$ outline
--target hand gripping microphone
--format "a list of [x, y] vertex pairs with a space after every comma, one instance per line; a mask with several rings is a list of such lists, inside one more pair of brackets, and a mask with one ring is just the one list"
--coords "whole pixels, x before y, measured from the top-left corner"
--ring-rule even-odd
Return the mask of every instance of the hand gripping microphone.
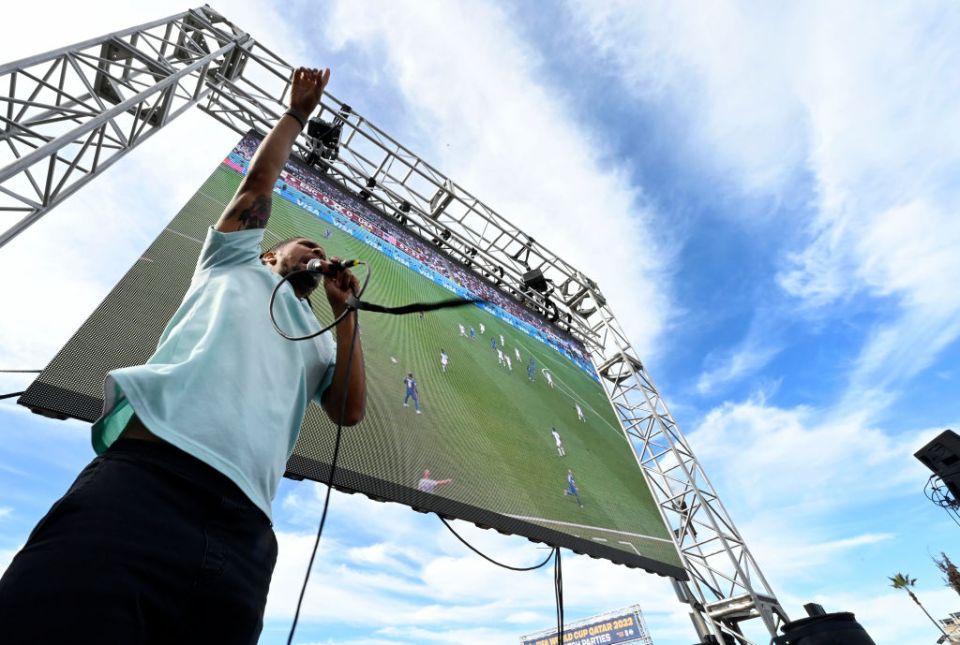
[[[481, 303], [483, 299], [457, 297], [441, 301], [425, 303], [415, 303], [399, 306], [389, 307], [366, 302], [360, 299], [371, 277], [370, 265], [358, 259], [332, 261], [316, 258], [308, 261], [305, 269], [286, 276], [274, 287], [269, 303], [268, 310], [274, 329], [283, 337], [292, 341], [308, 340], [328, 331], [334, 327], [352, 310], [362, 310], [387, 314], [398, 315], [471, 305]], [[347, 309], [330, 324], [317, 332], [297, 337], [286, 334], [278, 325], [273, 313], [274, 302], [280, 287], [295, 273], [309, 272], [332, 278], [346, 270], [364, 263], [367, 268], [367, 274], [358, 292], [349, 296], [346, 302]]]
[[313, 259], [308, 262], [306, 270], [313, 273], [319, 273], [329, 277], [333, 277], [344, 270], [349, 269], [361, 263], [360, 260], [327, 261], [318, 259]]

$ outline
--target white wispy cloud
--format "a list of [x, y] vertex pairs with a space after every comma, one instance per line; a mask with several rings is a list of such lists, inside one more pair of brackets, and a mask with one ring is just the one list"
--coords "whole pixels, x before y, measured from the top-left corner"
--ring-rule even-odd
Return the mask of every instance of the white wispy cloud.
[[[833, 585], [824, 585], [820, 577], [823, 571], [838, 572], [864, 552], [876, 554], [890, 553], [896, 550], [898, 536], [893, 533], [849, 533], [855, 529], [831, 528], [832, 521], [822, 521], [825, 510], [819, 519], [816, 513], [807, 512], [800, 517], [783, 516], [737, 506], [738, 527], [748, 541], [748, 545], [777, 594], [797, 596], [800, 590]], [[803, 602], [787, 607], [791, 612]]]
[[456, 3], [431, 2], [372, 4], [337, 2], [323, 22], [330, 44], [338, 49], [367, 48], [382, 53], [382, 76], [393, 81], [404, 102], [391, 109], [401, 110], [411, 122], [412, 141], [405, 142], [536, 239], [596, 279], [637, 348], [646, 357], [661, 348], [655, 341], [673, 316], [669, 285], [672, 249], [653, 233], [654, 213], [639, 187], [631, 184], [628, 167], [609, 160], [608, 145], [585, 124], [572, 117], [562, 97], [577, 85], [548, 86], [539, 70], [545, 63], [518, 31], [510, 12], [487, 3]]
[[[512, 642], [520, 635], [549, 627], [553, 618], [553, 584], [550, 566], [536, 572], [520, 573], [500, 569], [467, 550], [434, 516], [416, 514], [401, 505], [377, 503], [359, 495], [334, 494], [327, 526], [328, 535], [323, 540], [301, 614], [304, 624], [366, 633], [396, 644], [430, 638], [443, 641], [443, 634], [460, 633], [457, 643]], [[689, 636], [689, 624], [666, 579], [581, 556], [565, 556], [563, 564], [565, 603], [570, 620], [610, 609], [640, 603], [661, 638]], [[280, 531], [280, 556], [268, 600], [267, 617], [275, 619], [290, 618], [314, 536]], [[548, 551], [519, 537], [508, 537], [461, 522], [454, 522], [456, 530], [480, 550], [503, 562], [519, 566], [542, 560]], [[322, 503], [323, 487], [303, 484], [289, 495], [297, 500], [283, 503], [284, 512], [316, 520]], [[349, 546], [338, 541], [343, 530], [351, 534]], [[357, 607], [377, 607], [373, 614], [357, 611]]]
[[[16, 315], [0, 317], [0, 368], [27, 369], [43, 367], [198, 187], [240, 137], [196, 109], [167, 125], [163, 131], [145, 142], [0, 250], [0, 273], [9, 277], [0, 282], [0, 299], [16, 310]], [[172, 1], [143, 5], [119, 2], [100, 2], [95, 9], [50, 1], [7, 7], [9, 24], [27, 24], [39, 13], [55, 17], [44, 22], [44, 30], [7, 29], [0, 45], [0, 60], [10, 61], [184, 11], [185, 6]], [[228, 16], [266, 43], [282, 44], [282, 56], [305, 59], [305, 40], [294, 37], [294, 28], [280, 11], [249, 0], [231, 4]], [[26, 384], [30, 376], [1, 376], [0, 386], [13, 390]]]
[[793, 6], [762, 7], [731, 1], [709, 3], [661, 1], [637, 3], [628, 0], [568, 2], [573, 21], [581, 29], [573, 36], [602, 56], [615, 72], [614, 78], [642, 105], [656, 109], [679, 124], [677, 146], [689, 151], [692, 162], [727, 182], [709, 184], [720, 194], [734, 187], [750, 192], [779, 193], [803, 161], [806, 145], [798, 126], [803, 120], [803, 107], [796, 94], [792, 72], [800, 62], [802, 51], [797, 46], [804, 25]]
[[954, 6], [933, 3], [924, 7], [885, 7], [863, 22], [859, 12], [845, 11], [836, 16], [821, 15], [817, 25], [824, 37], [817, 41], [816, 61], [831, 61], [832, 75], [807, 75], [804, 92], [816, 143], [810, 151], [810, 166], [818, 179], [819, 213], [810, 245], [800, 253], [798, 263], [784, 271], [784, 286], [803, 299], [814, 284], [813, 304], [818, 305], [860, 292], [897, 302], [900, 313], [875, 327], [861, 351], [852, 375], [849, 397], [853, 406], [858, 398], [896, 393], [896, 386], [925, 368], [960, 335], [960, 299], [954, 277], [960, 274], [960, 257], [953, 251], [960, 242], [960, 190], [955, 170], [960, 160], [960, 141], [952, 135], [960, 125], [960, 100], [951, 70], [960, 64], [960, 15]]
[[[762, 8], [733, 1], [714, 3], [577, 2], [570, 11], [590, 28], [585, 41], [617, 70], [617, 77], [639, 106], [670, 110], [690, 138], [678, 143], [718, 196], [736, 190], [749, 198], [788, 195], [809, 206], [807, 220], [780, 222], [778, 241], [791, 249], [774, 280], [802, 314], [842, 323], [855, 299], [865, 297], [893, 304], [872, 320], [853, 364], [834, 366], [849, 382], [829, 408], [779, 407], [759, 398], [718, 407], [706, 415], [689, 440], [784, 603], [806, 602], [794, 590], [813, 587], [818, 572], [843, 570], [856, 552], [889, 559], [906, 551], [911, 536], [862, 529], [865, 505], [915, 512], [905, 499], [928, 475], [910, 454], [938, 431], [885, 429], [875, 421], [900, 393], [904, 384], [932, 363], [960, 335], [957, 280], [960, 189], [954, 177], [960, 150], [956, 136], [960, 107], [954, 70], [960, 57], [960, 16], [955, 6], [943, 3], [914, 6], [815, 3]], [[924, 621], [877, 598], [874, 584], [851, 573], [849, 596], [827, 598], [827, 607], [855, 609], [874, 634], [895, 642], [915, 642]], [[746, 340], [700, 377], [706, 387], [764, 361]], [[771, 347], [762, 334], [756, 347]]]
[[[914, 561], [916, 524], [931, 521], [922, 511], [928, 503], [918, 493], [929, 473], [911, 454], [941, 431], [927, 428], [893, 433], [870, 424], [867, 415], [841, 417], [837, 413], [804, 407], [784, 408], [770, 404], [760, 396], [738, 403], [728, 402], [712, 410], [690, 436], [690, 442], [763, 571], [788, 611], [815, 598], [831, 611], [853, 610], [874, 638], [888, 639], [887, 634], [905, 634], [908, 630], [901, 625], [889, 632], [891, 619], [869, 609], [883, 580], [881, 574], [863, 577], [856, 569], [866, 558], [872, 572], [878, 562]], [[865, 509], [888, 509], [889, 518], [876, 524], [873, 512]], [[924, 624], [915, 617], [901, 615], [899, 619], [917, 629]], [[880, 524], [885, 530], [877, 531], [866, 527]], [[831, 590], [846, 589], [842, 598]], [[893, 521], [896, 516], [907, 518], [902, 523]]]
[[696, 388], [700, 394], [709, 394], [726, 385], [742, 379], [763, 369], [781, 350], [777, 347], [761, 345], [749, 338], [733, 350], [718, 355], [714, 354], [708, 355], [704, 362], [707, 367], [698, 377]]
[[[960, 297], [954, 283], [960, 272], [960, 255], [950, 251], [960, 243], [960, 187], [955, 178], [960, 156], [960, 98], [954, 72], [960, 62], [960, 14], [952, 3], [929, 3], [921, 7], [854, 2], [839, 8], [829, 1], [764, 7], [732, 1], [707, 4], [684, 2], [635, 3], [625, 2], [576, 2], [570, 10], [587, 28], [586, 42], [614, 65], [625, 88], [640, 105], [670, 108], [691, 135], [686, 150], [692, 162], [722, 179], [711, 183], [718, 195], [730, 190], [776, 196], [791, 191], [808, 202], [813, 213], [777, 275], [778, 284], [800, 304], [822, 316], [842, 318], [845, 303], [857, 295], [891, 299], [898, 312], [875, 323], [850, 374], [849, 401], [873, 399], [877, 411], [896, 397], [898, 385], [921, 371], [960, 335]], [[788, 236], [798, 222], [783, 222]]]
[[[895, 435], [873, 426], [861, 416], [842, 417], [805, 407], [782, 408], [769, 404], [760, 397], [738, 403], [728, 402], [710, 411], [690, 436], [693, 446], [713, 478], [724, 481], [729, 490], [726, 494], [753, 510], [788, 507], [794, 512], [845, 505], [854, 506], [882, 497], [893, 496], [923, 480], [923, 467], [911, 457], [915, 450], [939, 431], [931, 429], [920, 429]], [[875, 472], [883, 472], [883, 477], [871, 476]]]

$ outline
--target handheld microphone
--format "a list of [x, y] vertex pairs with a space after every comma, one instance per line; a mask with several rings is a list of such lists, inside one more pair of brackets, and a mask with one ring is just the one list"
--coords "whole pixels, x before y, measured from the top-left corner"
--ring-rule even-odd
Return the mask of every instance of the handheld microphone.
[[360, 260], [355, 259], [338, 261], [326, 261], [326, 266], [324, 266], [324, 260], [314, 259], [308, 262], [306, 270], [313, 273], [318, 273], [332, 277], [347, 269], [351, 268], [360, 264]]

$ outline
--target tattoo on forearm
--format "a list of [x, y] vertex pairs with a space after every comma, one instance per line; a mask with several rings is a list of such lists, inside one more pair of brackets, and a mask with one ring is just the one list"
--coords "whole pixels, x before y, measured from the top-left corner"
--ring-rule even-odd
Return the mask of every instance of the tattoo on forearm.
[[265, 228], [271, 212], [271, 205], [272, 201], [270, 195], [262, 195], [255, 197], [251, 205], [238, 213], [236, 207], [230, 215], [240, 221], [241, 225], [241, 229], [246, 229]]

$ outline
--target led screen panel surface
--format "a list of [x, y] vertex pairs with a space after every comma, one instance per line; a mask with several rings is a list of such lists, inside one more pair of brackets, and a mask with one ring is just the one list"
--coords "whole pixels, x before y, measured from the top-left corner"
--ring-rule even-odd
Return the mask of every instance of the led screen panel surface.
[[[460, 298], [484, 298], [479, 305], [401, 316], [360, 313], [368, 391], [367, 416], [361, 424], [345, 429], [334, 484], [339, 487], [555, 544], [621, 563], [680, 578], [686, 578], [671, 538], [583, 346], [509, 299], [466, 268], [366, 205], [360, 198], [292, 159], [276, 186], [264, 246], [289, 237], [306, 236], [322, 244], [329, 255], [368, 261], [373, 275], [363, 300], [387, 306]], [[111, 369], [145, 362], [186, 291], [206, 232], [219, 216], [239, 184], [260, 138], [247, 134], [123, 278], [19, 401], [44, 413], [94, 420], [101, 413], [103, 376]], [[288, 476], [327, 481], [336, 428], [317, 405], [310, 405], [294, 455], [288, 464]], [[326, 325], [332, 317], [320, 290], [311, 298], [319, 321]], [[412, 374], [417, 386], [417, 400], [407, 395], [406, 379]], [[432, 480], [451, 482], [433, 487], [421, 481], [427, 469]], [[576, 496], [568, 483], [568, 470], [575, 474]], [[354, 271], [363, 279], [363, 266]]]

